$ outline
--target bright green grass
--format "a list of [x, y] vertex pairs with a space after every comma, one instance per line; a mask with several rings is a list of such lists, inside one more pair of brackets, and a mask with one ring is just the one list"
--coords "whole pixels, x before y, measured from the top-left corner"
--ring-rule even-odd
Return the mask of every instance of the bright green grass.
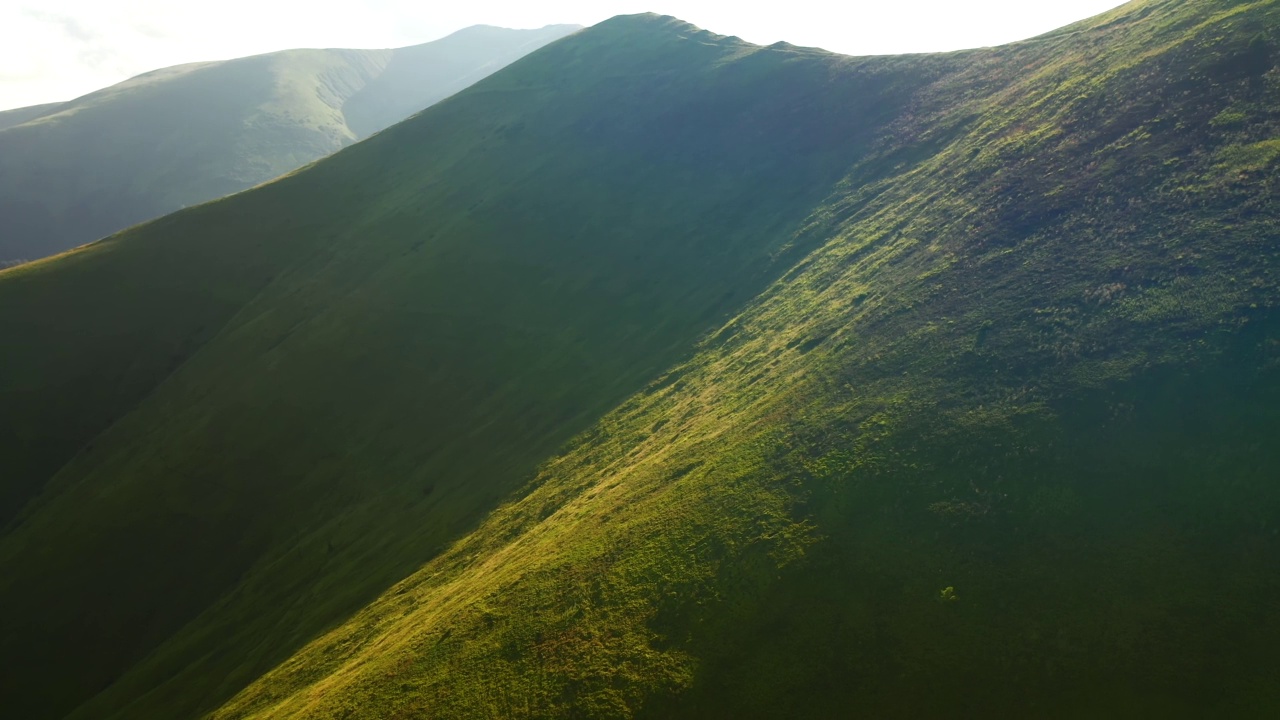
[[480, 26], [426, 44], [393, 50], [293, 50], [222, 62], [198, 63], [154, 71], [61, 105], [0, 112], [0, 261], [41, 258], [104, 237], [136, 223], [254, 186], [316, 160], [387, 127], [460, 90], [531, 51], [577, 29], [572, 26], [552, 26], [539, 30], [511, 30]]
[[[562, 443], [690, 351], [696, 339], [749, 299], [796, 256], [782, 247], [923, 77], [877, 71], [877, 63], [856, 63], [837, 92], [814, 96], [803, 80], [849, 63], [823, 54], [798, 59], [656, 20], [633, 29], [624, 23], [566, 43], [328, 161], [261, 189], [163, 219], [69, 256], [9, 271], [0, 283], [7, 326], [29, 333], [6, 374], [5, 424], [51, 445], [17, 441], [5, 450], [24, 466], [27, 495], [63, 465], [0, 545], [0, 602], [5, 616], [27, 619], [0, 641], [5, 656], [27, 658], [4, 688], [9, 704], [31, 714], [63, 712], [113, 683], [82, 715], [99, 718], [136, 701], [130, 713], [157, 714], [216, 705], [329, 624], [339, 621], [474, 525]], [[38, 325], [16, 309], [47, 306]], [[67, 433], [68, 416], [83, 424]]]
[[[1278, 5], [1150, 4], [1126, 8], [1089, 30], [994, 51], [1014, 75], [1005, 80], [980, 63], [951, 79], [884, 147], [884, 158], [913, 152], [904, 141], [976, 116], [968, 130], [882, 184], [866, 182], [881, 160], [854, 167], [847, 196], [827, 204], [830, 239], [703, 345], [698, 356], [603, 420], [474, 533], [240, 695], [215, 717], [626, 717], [931, 717], [1268, 716], [1280, 708], [1274, 653], [1277, 539], [1280, 364], [1274, 176], [1212, 184], [1189, 197], [1186, 179], [1214, 176], [1215, 152], [1275, 133], [1277, 78], [1216, 76], [1178, 101], [1140, 105], [1151, 94], [1166, 98], [1210, 53], [1231, 58], [1235, 24], [1275, 26]], [[1231, 133], [1209, 130], [1211, 117], [1230, 102], [1248, 108], [1248, 121]], [[1086, 93], [1060, 96], [1042, 78], [1068, 66]], [[986, 81], [1002, 90], [1003, 103], [960, 99]]]
[[[1278, 706], [1274, 619], [1280, 366], [1274, 170], [1252, 159], [1277, 135], [1280, 77], [1259, 64], [1256, 37], [1280, 25], [1278, 2], [1140, 2], [1033, 42], [946, 56], [854, 60], [782, 45], [763, 50], [651, 16], [615, 20], [550, 47], [415, 119], [277, 184], [172, 217], [65, 258], [0, 274], [0, 308], [66, 297], [45, 328], [93, 312], [130, 319], [137, 332], [74, 341], [4, 317], [28, 341], [3, 392], [47, 413], [32, 435], [54, 438], [61, 419], [86, 410], [110, 427], [41, 455], [54, 468], [92, 437], [0, 543], [0, 653], [21, 671], [0, 691], [26, 715], [97, 717], [473, 717], [927, 717], [1270, 716]], [[79, 404], [68, 380], [78, 376], [138, 390]], [[61, 369], [29, 382], [60, 342]], [[27, 442], [5, 451], [35, 464]], [[174, 374], [148, 363], [168, 351]]]

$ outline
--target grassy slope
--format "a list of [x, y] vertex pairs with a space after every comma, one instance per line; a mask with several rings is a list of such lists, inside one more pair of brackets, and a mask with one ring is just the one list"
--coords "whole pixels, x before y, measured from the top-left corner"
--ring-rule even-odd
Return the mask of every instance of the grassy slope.
[[276, 183], [155, 221], [79, 251], [0, 274], [0, 323], [6, 336], [21, 339], [0, 377], [0, 424], [27, 494], [43, 489], [0, 539], [0, 656], [17, 661], [0, 681], [3, 703], [29, 717], [56, 716], [77, 706], [80, 717], [184, 715], [217, 704], [446, 547], [527, 479], [554, 449], [687, 353], [695, 341], [779, 274], [810, 239], [798, 230], [846, 170], [934, 71], [757, 48], [657, 17], [610, 22], [555, 45], [399, 126]]
[[1280, 427], [1280, 213], [1275, 205], [1280, 125], [1280, 73], [1274, 65], [1280, 2], [1152, 1], [1031, 42], [959, 56], [956, 71], [927, 89], [816, 217], [826, 241], [699, 347], [698, 353], [582, 435], [474, 532], [228, 703], [215, 717], [782, 717], [1273, 717], [1280, 706], [1275, 655], [1280, 456], [1273, 442]]
[[64, 104], [29, 121], [0, 129], [0, 260], [40, 258], [103, 237], [138, 222], [251, 187], [316, 160], [392, 124], [449, 95], [528, 52], [574, 30], [568, 26], [552, 26], [541, 30], [469, 29], [436, 42], [394, 50], [294, 50], [222, 62], [192, 64], [155, 71]]
[[15, 126], [54, 112], [60, 108], [66, 103], [50, 103], [0, 111], [0, 129]]

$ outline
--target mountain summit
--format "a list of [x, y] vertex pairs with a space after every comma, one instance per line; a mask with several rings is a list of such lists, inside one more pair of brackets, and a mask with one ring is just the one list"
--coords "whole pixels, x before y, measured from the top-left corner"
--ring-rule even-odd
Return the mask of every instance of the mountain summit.
[[998, 48], [935, 55], [853, 58], [792, 46], [759, 47], [653, 14], [615, 18], [554, 43], [404, 122], [281, 180], [137, 227], [69, 254], [0, 272], [0, 456], [6, 458], [0, 555], [0, 704], [21, 718], [758, 717], [1269, 717], [1277, 712], [1280, 478], [1280, 68], [1280, 1], [1142, 0], [1043, 37]]

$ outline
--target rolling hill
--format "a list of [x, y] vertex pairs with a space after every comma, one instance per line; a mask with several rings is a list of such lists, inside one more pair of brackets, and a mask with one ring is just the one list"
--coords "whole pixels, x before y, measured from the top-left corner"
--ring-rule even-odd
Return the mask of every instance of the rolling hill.
[[1277, 615], [1280, 497], [1280, 210], [1275, 201], [1280, 160], [1280, 1], [1141, 0], [1052, 34], [1008, 46], [940, 55], [853, 58], [782, 44], [762, 48], [656, 15], [619, 17], [552, 44], [409, 120], [280, 181], [148, 223], [66, 255], [0, 272], [0, 454], [6, 458], [0, 568], [0, 703], [29, 718], [752, 717], [1272, 717], [1280, 705]]
[[431, 43], [391, 50], [292, 50], [221, 62], [196, 63], [157, 70], [75, 100], [0, 113], [0, 262], [41, 258], [98, 239], [145, 220], [252, 187], [325, 156], [385, 128], [458, 91], [533, 50], [580, 28], [564, 25], [521, 31], [477, 25]]
[[50, 103], [1, 111], [0, 112], [0, 130], [22, 124], [45, 115], [54, 113], [66, 103]]

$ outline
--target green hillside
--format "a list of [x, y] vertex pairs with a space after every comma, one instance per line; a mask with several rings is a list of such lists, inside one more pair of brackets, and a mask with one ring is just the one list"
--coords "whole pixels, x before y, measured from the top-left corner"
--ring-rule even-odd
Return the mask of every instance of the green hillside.
[[8, 524], [0, 546], [0, 704], [24, 717], [390, 718], [395, 717], [1272, 717], [1280, 707], [1277, 615], [1280, 497], [1280, 210], [1274, 201], [1280, 161], [1280, 1], [1144, 0], [1030, 42], [937, 56], [851, 58], [780, 44], [763, 49], [654, 15], [617, 18], [549, 46], [422, 114], [275, 184], [160, 219], [74, 253], [0, 273], [0, 335], [14, 340], [0, 371], [0, 419]]
[[0, 111], [0, 129], [16, 126], [52, 113], [63, 107], [66, 103], [50, 103], [39, 105]]
[[229, 61], [191, 64], [154, 71], [70, 102], [0, 112], [0, 262], [44, 257], [104, 237], [136, 223], [257, 185], [316, 160], [383, 129], [460, 90], [535, 49], [579, 29], [561, 24], [533, 31], [476, 26], [427, 44], [392, 50], [291, 50]]

